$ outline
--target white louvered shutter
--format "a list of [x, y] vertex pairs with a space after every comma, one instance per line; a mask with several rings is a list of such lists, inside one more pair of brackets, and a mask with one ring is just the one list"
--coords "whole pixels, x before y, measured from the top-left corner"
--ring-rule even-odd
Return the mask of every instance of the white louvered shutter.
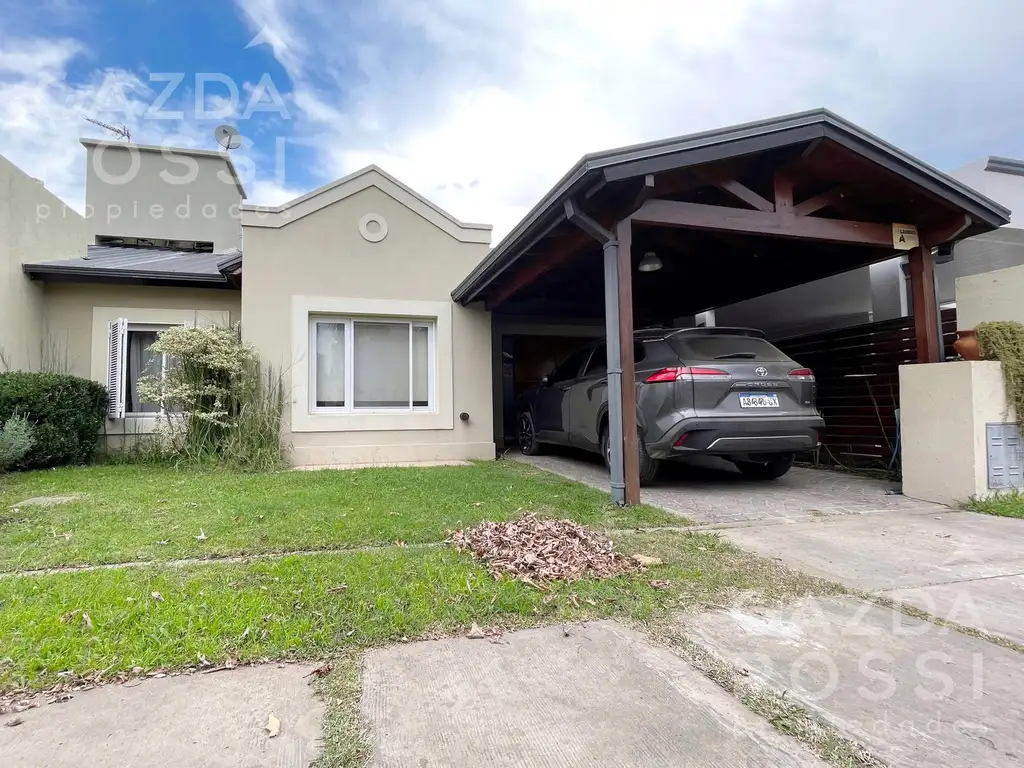
[[125, 383], [124, 368], [126, 357], [127, 333], [128, 323], [127, 319], [120, 318], [109, 324], [108, 355], [108, 418], [123, 418], [125, 410]]

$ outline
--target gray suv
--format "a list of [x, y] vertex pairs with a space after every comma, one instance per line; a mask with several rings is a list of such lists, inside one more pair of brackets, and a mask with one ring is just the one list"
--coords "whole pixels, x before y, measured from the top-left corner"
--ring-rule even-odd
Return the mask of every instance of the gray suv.
[[[760, 331], [737, 328], [647, 329], [635, 333], [634, 344], [641, 483], [653, 481], [661, 461], [683, 459], [697, 455], [714, 455], [732, 461], [743, 474], [760, 480], [782, 477], [791, 467], [795, 453], [817, 447], [825, 423], [815, 406], [816, 386], [813, 371], [800, 366], [766, 340]], [[537, 454], [545, 443], [568, 445], [601, 454], [608, 463], [607, 370], [606, 344], [597, 340], [573, 353], [520, 399], [517, 423], [517, 443], [525, 455]]]

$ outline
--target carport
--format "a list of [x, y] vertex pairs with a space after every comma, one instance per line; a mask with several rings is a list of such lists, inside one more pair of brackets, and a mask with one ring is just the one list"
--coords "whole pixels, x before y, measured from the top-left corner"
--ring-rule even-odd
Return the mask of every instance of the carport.
[[[933, 271], [934, 249], [1006, 224], [1009, 212], [973, 190], [824, 109], [584, 156], [452, 293], [461, 304], [482, 301], [495, 318], [571, 318], [577, 323], [603, 326], [608, 342], [608, 425], [611, 447], [611, 491], [614, 502], [632, 504], [639, 501], [635, 388], [622, 383], [634, 381], [633, 328], [674, 324], [676, 319], [878, 262], [908, 251], [919, 362], [941, 361], [941, 334]], [[662, 263], [658, 271], [637, 270], [644, 259]]]

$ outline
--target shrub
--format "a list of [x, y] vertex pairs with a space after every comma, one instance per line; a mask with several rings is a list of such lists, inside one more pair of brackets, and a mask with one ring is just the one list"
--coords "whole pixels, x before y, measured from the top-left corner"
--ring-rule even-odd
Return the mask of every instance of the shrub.
[[1001, 363], [1006, 396], [1007, 408], [1012, 406], [1016, 409], [1017, 424], [1024, 435], [1024, 324], [1012, 321], [981, 322], [976, 329], [979, 342], [983, 356], [990, 360], [997, 360]]
[[6, 423], [0, 426], [0, 472], [4, 472], [25, 456], [33, 445], [32, 426], [26, 417], [21, 415], [16, 415], [8, 419]]
[[154, 372], [145, 374], [139, 382], [139, 394], [149, 401], [160, 402], [166, 417], [154, 439], [158, 445], [141, 453], [147, 457], [162, 456], [178, 461], [198, 463], [214, 460], [236, 469], [252, 471], [267, 471], [280, 468], [285, 460], [280, 431], [283, 402], [283, 389], [280, 378], [262, 367], [254, 349], [241, 341], [238, 328], [176, 326], [161, 332], [151, 349], [154, 353], [165, 354], [175, 361], [164, 379]]
[[17, 469], [45, 468], [62, 465], [87, 463], [95, 454], [106, 411], [107, 395], [105, 388], [98, 383], [65, 374], [48, 373], [7, 372], [0, 374], [0, 422], [5, 424], [15, 416], [23, 416], [32, 427], [32, 445], [21, 459], [13, 463], [12, 468]]

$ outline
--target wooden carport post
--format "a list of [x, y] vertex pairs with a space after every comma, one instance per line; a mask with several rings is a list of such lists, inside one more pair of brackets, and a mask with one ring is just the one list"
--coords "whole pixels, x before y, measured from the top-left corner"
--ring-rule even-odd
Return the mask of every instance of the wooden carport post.
[[909, 252], [909, 262], [913, 303], [913, 312], [918, 363], [933, 363], [943, 361], [944, 357], [942, 338], [939, 332], [940, 324], [934, 270], [934, 262], [930, 246], [921, 232], [919, 239], [919, 245]]

